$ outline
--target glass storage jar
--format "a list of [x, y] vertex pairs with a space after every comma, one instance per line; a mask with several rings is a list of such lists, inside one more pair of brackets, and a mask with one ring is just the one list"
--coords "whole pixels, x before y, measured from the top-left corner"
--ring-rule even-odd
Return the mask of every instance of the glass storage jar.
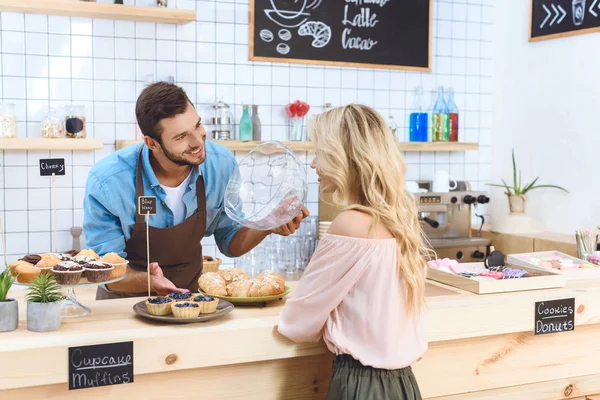
[[85, 106], [81, 105], [72, 105], [66, 107], [65, 126], [65, 132], [67, 138], [86, 138], [86, 127]]
[[15, 104], [9, 103], [4, 103], [0, 105], [0, 137], [7, 138], [15, 138], [17, 135], [16, 112]]
[[50, 107], [47, 114], [46, 118], [42, 121], [41, 130], [41, 134], [42, 138], [64, 138], [65, 134], [64, 130], [63, 121], [57, 114], [56, 108]]

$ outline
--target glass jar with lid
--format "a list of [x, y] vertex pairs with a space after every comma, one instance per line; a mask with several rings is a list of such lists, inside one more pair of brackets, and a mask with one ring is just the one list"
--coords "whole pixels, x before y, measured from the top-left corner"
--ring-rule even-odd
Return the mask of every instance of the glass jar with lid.
[[65, 136], [63, 121], [57, 114], [57, 110], [51, 106], [48, 110], [48, 113], [46, 117], [42, 122], [41, 129], [41, 134], [42, 138], [64, 138]]
[[9, 103], [4, 103], [0, 105], [0, 137], [7, 138], [15, 138], [17, 135], [16, 110], [15, 104]]
[[65, 126], [65, 132], [67, 138], [86, 138], [86, 127], [85, 106], [81, 105], [72, 105], [66, 107]]

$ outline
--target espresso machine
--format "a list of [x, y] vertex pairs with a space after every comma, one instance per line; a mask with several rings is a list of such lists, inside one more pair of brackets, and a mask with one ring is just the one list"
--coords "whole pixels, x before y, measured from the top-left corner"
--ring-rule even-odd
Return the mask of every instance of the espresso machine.
[[[455, 189], [448, 192], [439, 193], [429, 192], [432, 182], [424, 181], [419, 181], [419, 187], [423, 191], [414, 194], [417, 203], [419, 219], [432, 248], [436, 253], [438, 258], [446, 258], [455, 259], [461, 262], [474, 262], [483, 261], [489, 252], [490, 240], [472, 235], [472, 224], [473, 210], [477, 216], [477, 206], [481, 204], [487, 204], [490, 200], [486, 192], [472, 191], [468, 182], [458, 181]], [[483, 216], [479, 224], [483, 225]]]

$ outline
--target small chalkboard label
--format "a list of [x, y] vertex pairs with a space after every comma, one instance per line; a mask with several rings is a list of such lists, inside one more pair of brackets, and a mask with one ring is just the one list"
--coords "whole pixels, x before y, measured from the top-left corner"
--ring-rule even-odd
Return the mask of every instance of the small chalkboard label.
[[575, 329], [574, 317], [575, 317], [575, 298], [568, 298], [566, 299], [536, 302], [535, 305], [535, 323], [534, 334], [537, 335], [562, 332], [571, 331]]
[[138, 213], [141, 215], [146, 215], [148, 214], [152, 215], [156, 214], [156, 197], [150, 196], [140, 196], [138, 199]]
[[64, 158], [57, 158], [53, 159], [39, 159], [40, 176], [51, 176], [52, 174], [59, 175], [65, 175], [65, 162]]
[[131, 383], [134, 381], [133, 364], [133, 342], [126, 342], [74, 347], [70, 347], [68, 352], [69, 360], [69, 390], [83, 389], [95, 387]]

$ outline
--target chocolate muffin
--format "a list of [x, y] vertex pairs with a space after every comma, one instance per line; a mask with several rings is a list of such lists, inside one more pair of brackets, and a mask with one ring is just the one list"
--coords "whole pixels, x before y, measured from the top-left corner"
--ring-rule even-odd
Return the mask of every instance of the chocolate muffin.
[[76, 263], [71, 261], [65, 261], [57, 265], [52, 268], [52, 272], [56, 279], [57, 283], [64, 285], [77, 285], [79, 282], [83, 273], [83, 267]]
[[38, 263], [41, 259], [41, 256], [36, 254], [29, 254], [31, 255], [27, 255], [20, 259], [18, 259], [29, 263], [34, 265]]
[[94, 283], [105, 282], [110, 280], [110, 275], [114, 267], [109, 264], [97, 261], [91, 261], [82, 265], [85, 271], [85, 275], [88, 281]]

